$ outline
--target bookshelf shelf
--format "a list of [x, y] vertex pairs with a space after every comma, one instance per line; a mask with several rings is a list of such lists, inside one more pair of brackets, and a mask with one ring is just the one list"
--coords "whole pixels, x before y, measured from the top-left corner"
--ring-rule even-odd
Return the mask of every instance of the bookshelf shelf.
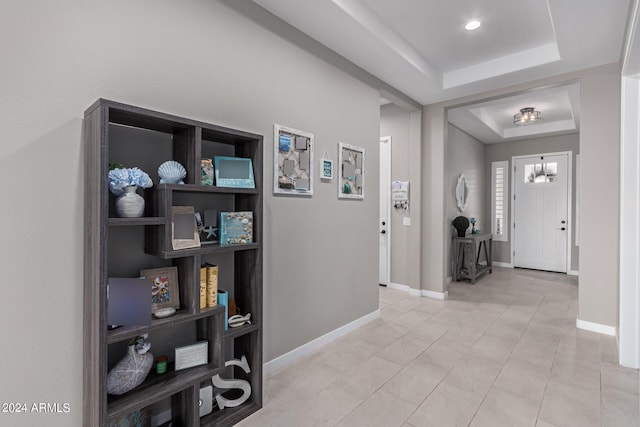
[[224, 337], [226, 339], [231, 339], [239, 337], [259, 330], [260, 326], [256, 324], [250, 324], [252, 325], [247, 325], [234, 328], [230, 328], [225, 332]]
[[247, 251], [261, 248], [259, 243], [251, 243], [249, 244], [243, 244], [222, 246], [218, 244], [213, 244], [203, 245], [197, 248], [163, 251], [157, 252], [153, 251], [149, 252], [165, 259], [169, 259], [189, 256], [214, 254], [219, 253], [231, 253], [241, 251]]
[[[260, 135], [102, 99], [98, 99], [85, 113], [85, 178], [84, 343], [84, 390], [83, 425], [104, 426], [118, 423], [123, 417], [156, 403], [171, 408], [172, 425], [193, 426], [231, 426], [262, 407], [262, 195], [263, 139]], [[149, 325], [123, 326], [109, 331], [107, 287], [109, 277], [138, 277], [141, 270], [176, 266], [178, 273], [179, 308], [172, 317], [152, 320]], [[241, 245], [203, 244], [196, 248], [173, 250], [171, 236], [171, 214], [173, 206], [193, 206], [196, 212], [213, 209], [218, 212], [253, 211], [253, 243]], [[122, 351], [135, 336], [148, 333], [154, 356], [165, 355], [169, 357], [168, 373], [158, 375], [153, 368], [142, 384], [121, 396], [108, 395], [106, 388], [107, 372], [125, 355]], [[215, 411], [199, 418], [199, 390], [224, 368], [225, 361], [246, 356], [251, 371], [242, 377], [251, 384], [251, 398], [238, 407]], [[109, 163], [120, 163], [138, 167], [150, 174], [155, 186], [144, 190], [145, 218], [118, 218], [114, 216], [114, 198], [108, 191], [107, 172]], [[200, 174], [201, 159], [216, 156], [251, 158], [256, 188], [231, 188], [201, 185]], [[244, 313], [251, 313], [252, 324], [224, 331], [225, 310], [222, 305], [200, 309], [201, 268], [205, 264], [219, 265], [220, 286]], [[175, 372], [173, 360], [175, 348], [206, 340], [208, 344], [207, 364]], [[157, 167], [168, 159], [182, 163], [188, 173], [184, 184], [158, 184]]]
[[236, 188], [196, 185], [186, 184], [182, 185], [170, 184], [160, 184], [159, 189], [169, 190], [177, 192], [183, 192], [204, 193], [237, 194], [259, 194], [259, 189]]
[[183, 312], [186, 310], [177, 311], [175, 315], [168, 318], [158, 319], [152, 320], [150, 326], [134, 326], [122, 327], [111, 330], [107, 333], [107, 343], [110, 344], [132, 339], [139, 335], [170, 327], [174, 327], [184, 323], [190, 322], [211, 316], [217, 312], [224, 313], [224, 307], [219, 306], [210, 308], [198, 313], [191, 313]]
[[182, 371], [175, 371], [174, 364], [169, 364], [167, 373], [159, 375], [151, 371], [144, 383], [132, 391], [120, 396], [110, 397], [107, 404], [109, 417], [113, 419], [127, 414], [131, 412], [142, 408], [183, 390], [190, 386], [205, 381], [220, 372], [223, 367], [218, 365], [209, 364], [202, 366], [195, 367]]
[[164, 217], [144, 217], [140, 218], [108, 218], [108, 226], [133, 226], [156, 225], [166, 225], [168, 220]]

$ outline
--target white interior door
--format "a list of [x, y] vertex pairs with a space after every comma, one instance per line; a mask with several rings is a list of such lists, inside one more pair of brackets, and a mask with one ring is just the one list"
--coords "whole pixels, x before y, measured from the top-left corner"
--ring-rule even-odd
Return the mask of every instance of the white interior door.
[[390, 280], [390, 226], [391, 182], [391, 137], [384, 137], [380, 139], [380, 186], [379, 229], [379, 284], [387, 286]]
[[567, 273], [568, 213], [568, 191], [567, 154], [560, 155], [540, 156], [515, 159], [514, 182], [515, 193], [514, 210], [514, 266], [519, 267]]

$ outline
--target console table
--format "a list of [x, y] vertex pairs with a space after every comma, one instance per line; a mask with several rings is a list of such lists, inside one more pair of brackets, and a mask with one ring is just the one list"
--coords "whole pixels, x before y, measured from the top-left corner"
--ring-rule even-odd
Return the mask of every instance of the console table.
[[[491, 257], [492, 251], [492, 234], [489, 233], [485, 234], [469, 234], [464, 237], [453, 237], [452, 276], [453, 281], [458, 281], [462, 279], [470, 280], [474, 284], [479, 277], [488, 272], [492, 274], [492, 261]], [[484, 248], [485, 264], [479, 264], [481, 253]]]

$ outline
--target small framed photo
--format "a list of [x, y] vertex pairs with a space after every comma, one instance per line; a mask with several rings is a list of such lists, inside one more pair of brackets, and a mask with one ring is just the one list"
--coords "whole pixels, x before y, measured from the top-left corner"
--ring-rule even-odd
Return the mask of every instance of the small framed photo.
[[163, 308], [169, 308], [180, 309], [180, 304], [178, 274], [177, 266], [172, 267], [142, 270], [139, 274], [152, 282], [151, 291], [152, 313]]
[[196, 224], [195, 210], [193, 206], [173, 206], [171, 214], [171, 234], [172, 246], [174, 250], [190, 248], [200, 247], [200, 242], [198, 228]]
[[322, 159], [320, 162], [320, 178], [323, 179], [333, 179], [333, 161], [328, 159]]
[[216, 186], [220, 187], [237, 188], [255, 188], [255, 181], [252, 162], [251, 158], [245, 158], [221, 156], [214, 156], [214, 163]]

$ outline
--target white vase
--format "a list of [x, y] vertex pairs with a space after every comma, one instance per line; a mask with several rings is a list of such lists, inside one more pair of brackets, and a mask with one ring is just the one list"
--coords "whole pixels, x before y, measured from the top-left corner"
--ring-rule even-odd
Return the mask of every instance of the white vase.
[[124, 193], [116, 198], [115, 204], [116, 212], [119, 217], [134, 218], [143, 216], [145, 205], [145, 199], [136, 192], [137, 186], [128, 186], [123, 188]]

